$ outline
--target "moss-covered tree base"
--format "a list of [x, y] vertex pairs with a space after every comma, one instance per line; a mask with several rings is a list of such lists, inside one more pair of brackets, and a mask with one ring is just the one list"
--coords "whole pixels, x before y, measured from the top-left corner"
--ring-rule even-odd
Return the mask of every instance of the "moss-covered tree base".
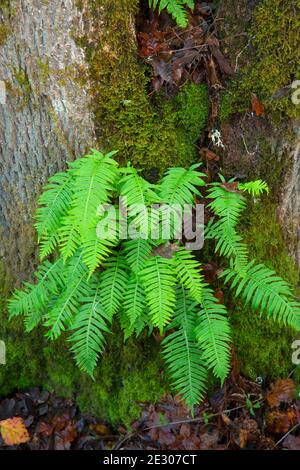
[[[170, 101], [162, 97], [151, 99], [148, 95], [149, 80], [146, 68], [138, 61], [133, 21], [139, 2], [135, 0], [80, 0], [77, 5], [85, 10], [85, 21], [94, 21], [93, 35], [77, 37], [78, 43], [84, 47], [89, 65], [89, 76], [83, 73], [79, 80], [88, 80], [93, 101], [99, 148], [107, 150], [118, 149], [121, 163], [129, 161], [155, 175], [163, 171], [169, 166], [181, 165], [186, 166], [198, 159], [196, 144], [198, 137], [206, 126], [208, 110], [207, 86], [186, 84], [174, 100]], [[0, 338], [7, 343], [7, 364], [0, 367], [0, 395], [6, 395], [13, 390], [40, 385], [65, 395], [75, 397], [82, 408], [116, 424], [122, 422], [129, 425], [140, 413], [140, 402], [158, 400], [167, 388], [157, 344], [152, 338], [131, 339], [125, 345], [117, 324], [108, 340], [108, 347], [98, 367], [94, 381], [79, 372], [64, 340], [50, 344], [44, 339], [42, 330], [37, 330], [30, 334], [25, 334], [22, 322], [18, 319], [8, 323], [4, 302], [0, 318]], [[291, 344], [293, 333], [257, 316], [232, 298], [230, 312], [235, 346], [241, 371], [252, 378], [286, 376], [292, 368], [291, 359]], [[295, 286], [297, 282], [297, 273], [287, 253], [276, 217], [276, 204], [269, 206], [263, 201], [248, 214], [244, 229], [246, 241], [252, 246], [251, 255], [276, 269]], [[236, 109], [236, 98], [229, 100], [223, 109], [222, 122]], [[7, 297], [12, 282], [2, 281], [2, 298]]]

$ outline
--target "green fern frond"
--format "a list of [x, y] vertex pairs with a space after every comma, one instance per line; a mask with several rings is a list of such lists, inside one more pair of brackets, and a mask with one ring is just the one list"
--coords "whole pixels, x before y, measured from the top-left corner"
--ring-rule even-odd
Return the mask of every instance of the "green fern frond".
[[71, 348], [74, 354], [76, 362], [79, 368], [92, 376], [98, 360], [99, 356], [102, 352], [106, 343], [104, 333], [110, 333], [108, 326], [110, 320], [102, 306], [100, 296], [100, 289], [96, 278], [90, 284], [91, 295], [80, 299], [82, 304], [71, 327], [74, 331], [69, 340], [73, 344]]
[[154, 9], [158, 7], [159, 13], [166, 8], [167, 10], [172, 16], [178, 25], [183, 28], [187, 27], [188, 21], [188, 17], [187, 12], [184, 7], [186, 6], [192, 9], [194, 8], [194, 0], [148, 0], [150, 7]]
[[127, 267], [126, 261], [120, 253], [119, 253], [114, 256], [111, 256], [109, 260], [104, 265], [105, 270], [100, 275], [100, 297], [102, 305], [111, 320], [113, 316], [121, 307], [128, 280]]
[[226, 223], [233, 227], [237, 225], [240, 219], [242, 211], [246, 208], [246, 201], [243, 195], [237, 192], [231, 192], [222, 187], [220, 183], [212, 183], [207, 196], [210, 199], [214, 199], [207, 205], [214, 213], [214, 214], [223, 219], [226, 219]]
[[63, 258], [65, 262], [66, 261], [73, 256], [78, 249], [80, 245], [81, 241], [81, 237], [79, 232], [78, 221], [72, 210], [69, 214], [62, 218], [60, 228], [58, 229], [59, 241], [59, 248]]
[[200, 303], [201, 303], [202, 299], [202, 292], [204, 283], [203, 281], [203, 277], [200, 272], [200, 266], [193, 256], [192, 252], [183, 247], [181, 247], [174, 255], [174, 259], [176, 272], [179, 282], [188, 290], [193, 299]]
[[87, 235], [89, 229], [96, 226], [98, 218], [97, 212], [100, 206], [109, 202], [112, 193], [116, 188], [117, 181], [119, 175], [116, 162], [110, 157], [99, 152], [94, 153], [85, 157], [80, 167], [73, 173], [75, 178], [74, 187], [74, 195], [72, 203], [73, 208], [72, 213], [77, 220], [79, 233], [83, 236]]
[[125, 341], [133, 335], [137, 337], [142, 333], [149, 324], [148, 325], [146, 314], [141, 315], [139, 318], [137, 318], [134, 324], [132, 324], [129, 317], [128, 316], [128, 312], [127, 312], [123, 309], [121, 309], [118, 315], [119, 317], [120, 324], [124, 334], [124, 337]]
[[73, 176], [67, 173], [58, 173], [49, 179], [49, 183], [38, 200], [38, 204], [39, 206], [36, 213], [36, 222], [35, 227], [37, 231], [39, 244], [40, 244], [40, 258], [43, 259], [51, 253], [58, 244], [58, 229], [59, 229], [62, 217], [66, 214], [69, 208], [73, 193]]
[[167, 171], [162, 180], [158, 188], [158, 193], [162, 201], [172, 205], [184, 206], [185, 204], [190, 205], [194, 205], [196, 195], [201, 196], [198, 187], [205, 186], [205, 183], [202, 177], [206, 177], [205, 173], [201, 173], [197, 170], [201, 164], [194, 164], [189, 169], [181, 168], [172, 168]]
[[129, 266], [134, 273], [138, 274], [145, 265], [145, 263], [149, 258], [150, 254], [152, 250], [152, 247], [148, 240], [141, 238], [137, 238], [137, 239], [125, 241], [123, 244], [123, 249], [126, 260]]
[[124, 297], [123, 309], [130, 321], [130, 325], [133, 327], [142, 316], [146, 309], [145, 294], [139, 279], [134, 273], [129, 279], [127, 285], [126, 291]]
[[291, 290], [287, 283], [272, 270], [266, 267], [262, 264], [255, 265], [253, 261], [248, 264], [246, 271], [242, 275], [234, 270], [232, 267], [226, 270], [222, 274], [226, 283], [230, 281], [232, 288], [236, 289], [236, 297], [241, 294], [246, 303], [251, 302], [252, 307], [255, 311], [259, 310], [261, 316], [265, 311], [268, 316], [286, 325], [289, 325], [297, 330], [300, 330], [300, 303], [295, 301]]
[[262, 193], [264, 192], [269, 193], [270, 191], [269, 187], [268, 187], [267, 183], [259, 179], [259, 180], [243, 183], [238, 184], [238, 189], [242, 191], [247, 192], [253, 196], [258, 196]]
[[117, 232], [110, 233], [110, 237], [106, 239], [99, 238], [96, 229], [92, 227], [87, 233], [82, 243], [82, 247], [83, 261], [89, 269], [89, 276], [91, 276], [94, 272], [109, 256], [114, 248], [118, 245], [119, 241], [117, 237]]
[[176, 275], [172, 261], [158, 256], [154, 256], [147, 261], [144, 269], [140, 273], [140, 279], [145, 291], [148, 308], [154, 326], [158, 327], [161, 333], [162, 333], [165, 326], [171, 319], [173, 315], [175, 303], [175, 293], [174, 288], [176, 281]]
[[129, 216], [135, 216], [137, 211], [139, 207], [146, 207], [158, 201], [158, 195], [153, 191], [154, 186], [142, 177], [134, 167], [128, 166], [121, 172], [125, 173], [122, 177], [119, 183], [119, 195], [123, 200], [128, 210]]
[[206, 239], [213, 239], [217, 241], [215, 248], [215, 252], [222, 256], [234, 259], [235, 267], [236, 270], [242, 273], [245, 269], [248, 263], [248, 250], [246, 244], [242, 242], [242, 238], [231, 224], [231, 219], [224, 218], [215, 222], [213, 220], [209, 221], [205, 231], [205, 235]]
[[208, 367], [213, 370], [215, 376], [220, 379], [222, 384], [229, 372], [230, 366], [230, 341], [231, 343], [230, 327], [225, 306], [218, 301], [213, 292], [208, 286], [203, 289], [201, 307], [197, 317], [197, 325], [195, 329], [196, 338], [203, 353], [203, 357]]
[[162, 343], [163, 349], [163, 356], [168, 368], [174, 389], [182, 396], [192, 411], [194, 407], [203, 397], [206, 389], [207, 377], [207, 372], [202, 352], [196, 342], [195, 331], [197, 312], [196, 304], [182, 286], [177, 291], [177, 302], [173, 320], [167, 329], [177, 329], [165, 338]]
[[70, 264], [66, 268], [66, 285], [65, 290], [61, 293], [59, 297], [54, 300], [53, 305], [50, 305], [46, 315], [45, 326], [50, 328], [46, 336], [52, 340], [57, 339], [64, 330], [69, 327], [78, 310], [80, 303], [80, 299], [84, 297], [89, 297], [91, 288], [87, 281], [88, 271], [82, 260], [82, 254], [76, 254], [73, 259], [70, 260]]
[[30, 331], [40, 323], [47, 304], [52, 296], [58, 293], [63, 286], [65, 281], [62, 260], [58, 259], [56, 262], [52, 263], [46, 260], [39, 267], [35, 274], [37, 284], [24, 283], [24, 288], [15, 292], [12, 297], [8, 302], [8, 309], [10, 318], [20, 315], [25, 315], [25, 328], [28, 333]]
[[208, 192], [208, 198], [213, 199], [207, 206], [213, 210], [214, 214], [220, 218], [216, 221], [210, 220], [206, 228], [205, 235], [207, 239], [214, 239], [217, 241], [215, 249], [221, 256], [225, 256], [229, 258], [234, 258], [236, 268], [239, 272], [243, 272], [248, 262], [248, 251], [246, 245], [242, 242], [242, 238], [236, 231], [236, 227], [240, 219], [242, 212], [246, 206], [245, 199], [239, 192], [231, 192], [227, 190], [218, 183], [213, 183]]

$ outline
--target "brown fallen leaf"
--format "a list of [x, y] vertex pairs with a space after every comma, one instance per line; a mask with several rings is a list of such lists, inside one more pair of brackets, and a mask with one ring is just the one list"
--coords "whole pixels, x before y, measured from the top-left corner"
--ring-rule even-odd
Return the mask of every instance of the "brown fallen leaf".
[[290, 408], [286, 411], [274, 410], [266, 413], [266, 423], [268, 432], [275, 434], [284, 434], [288, 432], [291, 428], [293, 426], [297, 423], [297, 415], [295, 409]]
[[6, 420], [0, 421], [0, 431], [5, 444], [10, 446], [17, 445], [28, 442], [30, 439], [30, 437], [23, 420], [21, 417], [15, 417]]
[[226, 189], [226, 191], [235, 193], [237, 192], [241, 192], [238, 189], [238, 182], [234, 182], [230, 183], [224, 183], [220, 184], [221, 187], [225, 189]]
[[252, 110], [256, 115], [257, 116], [264, 116], [265, 114], [265, 109], [263, 105], [260, 101], [255, 93], [252, 93], [251, 96]]
[[209, 149], [205, 147], [202, 147], [199, 152], [202, 158], [206, 160], [207, 161], [219, 161], [220, 159], [220, 158], [216, 153]]
[[270, 407], [278, 407], [282, 403], [289, 403], [293, 401], [294, 397], [295, 384], [292, 379], [280, 379], [275, 382], [275, 384], [271, 384], [271, 390], [267, 394], [266, 398]]
[[90, 429], [94, 431], [98, 434], [104, 437], [112, 434], [111, 430], [105, 425], [103, 424], [99, 424], [100, 423], [96, 424], [92, 424], [90, 425]]

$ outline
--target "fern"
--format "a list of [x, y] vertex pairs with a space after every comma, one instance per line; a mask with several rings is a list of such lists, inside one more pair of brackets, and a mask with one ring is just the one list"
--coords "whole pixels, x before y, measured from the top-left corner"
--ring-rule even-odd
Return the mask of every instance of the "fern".
[[146, 303], [144, 290], [137, 276], [134, 273], [128, 280], [127, 288], [124, 297], [124, 301], [123, 306], [124, 312], [130, 322], [131, 327], [137, 324], [138, 320], [142, 317], [146, 310]]
[[100, 289], [96, 278], [90, 283], [90, 292], [88, 297], [81, 297], [82, 304], [79, 309], [78, 314], [71, 326], [71, 330], [75, 330], [68, 341], [73, 343], [71, 349], [74, 354], [76, 362], [79, 368], [92, 376], [100, 353], [102, 352], [106, 343], [104, 333], [109, 333], [109, 329], [108, 325], [110, 321], [105, 310], [102, 305], [100, 295]]
[[194, 0], [148, 0], [150, 7], [154, 9], [158, 8], [159, 13], [166, 8], [168, 12], [169, 12], [180, 27], [185, 28], [188, 23], [188, 17], [186, 12], [185, 7], [186, 6], [192, 9], [194, 8]]
[[220, 183], [213, 183], [208, 191], [208, 197], [213, 200], [207, 205], [214, 213], [218, 217], [217, 221], [212, 220], [208, 225], [205, 233], [207, 238], [215, 239], [217, 243], [215, 249], [221, 256], [225, 256], [230, 258], [234, 258], [236, 269], [241, 273], [244, 269], [248, 262], [248, 253], [246, 245], [242, 242], [242, 238], [236, 231], [236, 227], [240, 219], [242, 213], [246, 206], [245, 198], [240, 193], [227, 191]]
[[213, 292], [210, 288], [206, 287], [203, 290], [201, 306], [197, 318], [197, 324], [195, 330], [197, 340], [203, 352], [203, 357], [208, 367], [212, 369], [216, 377], [223, 383], [230, 369], [230, 349], [229, 345], [231, 340], [230, 329], [225, 306], [219, 303]]
[[145, 263], [149, 258], [149, 256], [152, 250], [151, 243], [150, 245], [149, 241], [142, 238], [137, 238], [137, 239], [126, 241], [124, 243], [124, 254], [126, 258], [127, 262], [131, 269], [137, 275], [145, 265]]
[[183, 287], [177, 288], [177, 303], [173, 322], [169, 325], [168, 330], [175, 329], [175, 331], [166, 337], [162, 344], [163, 346], [163, 355], [169, 371], [174, 389], [181, 394], [191, 409], [202, 399], [206, 389], [207, 375], [207, 370], [201, 349], [197, 345], [195, 334], [195, 328], [197, 316], [197, 309], [194, 301], [187, 293]]
[[[130, 166], [119, 168], [113, 157], [115, 152], [105, 155], [94, 150], [91, 154], [69, 164], [68, 171], [53, 176], [39, 200], [36, 222], [41, 258], [51, 255], [51, 260], [44, 260], [35, 273], [36, 283], [25, 283], [23, 290], [14, 293], [8, 305], [10, 316], [24, 315], [26, 332], [41, 323], [47, 328], [46, 336], [52, 340], [65, 333], [79, 368], [92, 376], [99, 358], [104, 349], [113, 318], [119, 320], [126, 339], [132, 335], [138, 336], [146, 329], [150, 335], [154, 328], [167, 335], [163, 342], [163, 353], [174, 388], [186, 401], [192, 409], [204, 396], [209, 370], [223, 383], [229, 371], [231, 335], [225, 306], [219, 303], [212, 288], [205, 283], [197, 258], [176, 235], [176, 230], [181, 229], [181, 215], [187, 204], [194, 207], [196, 198], [209, 200], [207, 207], [212, 216], [206, 228], [206, 239], [214, 242], [216, 252], [230, 262], [222, 278], [257, 311], [300, 331], [300, 304], [295, 300], [287, 283], [265, 266], [249, 262], [248, 249], [237, 229], [248, 197], [256, 197], [269, 190], [262, 180], [244, 183], [228, 182], [221, 176], [221, 182], [206, 185], [198, 164], [187, 168], [170, 168], [157, 185], [151, 184], [142, 177], [139, 171]], [[110, 202], [113, 216], [107, 220], [115, 223], [106, 233], [99, 230], [99, 225], [107, 221], [101, 209]], [[128, 221], [140, 235], [131, 239], [124, 239], [124, 204], [127, 210]], [[169, 210], [173, 214], [168, 233], [163, 225]], [[113, 209], [122, 209], [117, 215]]]
[[238, 185], [238, 189], [242, 191], [247, 192], [253, 196], [258, 196], [262, 193], [264, 192], [269, 193], [269, 188], [265, 181], [260, 180], [253, 181], [251, 182], [241, 183]]
[[157, 256], [155, 256], [147, 262], [145, 267], [140, 274], [140, 279], [144, 288], [150, 315], [153, 323], [160, 331], [162, 333], [164, 328], [172, 318], [175, 302], [175, 295], [174, 288], [176, 281], [175, 271], [170, 260]]
[[174, 255], [175, 265], [177, 276], [180, 283], [184, 285], [189, 292], [192, 298], [200, 304], [202, 301], [203, 279], [200, 273], [200, 267], [198, 263], [195, 259], [190, 251], [188, 251], [184, 248], [180, 248]]
[[300, 303], [295, 301], [292, 293], [287, 283], [272, 270], [266, 267], [263, 264], [255, 265], [253, 260], [248, 265], [246, 271], [242, 276], [231, 268], [223, 272], [222, 276], [225, 277], [225, 282], [231, 281], [232, 288], [236, 288], [236, 297], [241, 294], [246, 303], [251, 302], [254, 311], [259, 310], [262, 315], [265, 311], [268, 316], [282, 323], [289, 325], [297, 330], [300, 330]]
[[69, 327], [77, 311], [80, 301], [83, 296], [88, 296], [89, 290], [90, 288], [87, 282], [87, 270], [82, 261], [82, 255], [80, 254], [73, 257], [66, 271], [66, 282], [65, 289], [53, 302], [50, 302], [50, 307], [46, 314], [45, 326], [50, 328], [46, 336], [51, 339], [57, 339], [66, 328]]
[[100, 278], [100, 287], [101, 291], [100, 296], [102, 304], [108, 315], [111, 320], [113, 315], [117, 312], [120, 307], [124, 294], [126, 288], [128, 275], [126, 269], [127, 267], [125, 261], [118, 253], [115, 257], [113, 257], [106, 263], [105, 267], [106, 269], [101, 273]]
[[178, 205], [180, 208], [186, 204], [189, 205], [194, 205], [195, 195], [200, 196], [201, 195], [198, 189], [201, 186], [205, 186], [205, 181], [201, 178], [207, 176], [197, 170], [201, 164], [195, 164], [188, 169], [180, 168], [172, 168], [167, 171], [162, 180], [158, 188], [158, 193], [161, 199], [172, 206]]
[[94, 151], [92, 154], [87, 156], [84, 162], [74, 173], [75, 178], [74, 185], [74, 195], [72, 203], [73, 208], [72, 212], [77, 221], [79, 233], [82, 235], [83, 239], [87, 238], [90, 229], [95, 227], [98, 219], [97, 212], [100, 206], [110, 201], [111, 194], [115, 186], [118, 174], [116, 162], [110, 156], [106, 156], [99, 152]]
[[35, 275], [38, 283], [36, 284], [25, 283], [25, 288], [21, 291], [16, 291], [13, 296], [9, 301], [8, 305], [10, 314], [10, 318], [20, 315], [25, 315], [25, 327], [27, 332], [29, 332], [40, 323], [42, 317], [50, 298], [58, 293], [64, 285], [64, 274], [62, 261], [59, 258], [54, 264], [46, 260], [42, 265], [40, 265]]
[[40, 197], [38, 201], [39, 205], [36, 215], [36, 221], [35, 228], [36, 228], [40, 245], [40, 257], [42, 259], [49, 255], [56, 247], [59, 239], [58, 230], [60, 226], [62, 217], [67, 213], [73, 193], [73, 188], [72, 184], [73, 178], [71, 174], [63, 173], [58, 173], [48, 180], [51, 183], [46, 186], [45, 191]]

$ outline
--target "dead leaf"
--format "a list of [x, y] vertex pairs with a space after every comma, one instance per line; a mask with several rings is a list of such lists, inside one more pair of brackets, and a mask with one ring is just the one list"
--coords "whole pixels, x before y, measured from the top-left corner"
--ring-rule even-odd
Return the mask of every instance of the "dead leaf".
[[294, 435], [290, 435], [286, 437], [283, 442], [283, 447], [284, 447], [290, 450], [300, 450], [300, 437], [292, 436]]
[[1, 421], [0, 422], [0, 431], [5, 444], [10, 446], [17, 445], [28, 442], [30, 438], [29, 434], [25, 426], [23, 419], [19, 417], [16, 417]]
[[266, 398], [270, 407], [278, 407], [282, 403], [289, 403], [293, 401], [294, 397], [294, 393], [295, 387], [294, 383], [292, 379], [280, 379], [275, 382], [275, 384], [271, 384], [271, 390], [267, 394]]
[[90, 427], [90, 429], [94, 431], [98, 434], [102, 436], [107, 436], [112, 434], [111, 430], [105, 425], [103, 424], [91, 424]]
[[238, 186], [239, 183], [237, 182], [234, 182], [230, 183], [224, 183], [220, 184], [221, 187], [225, 189], [226, 189], [226, 191], [234, 193], [239, 193]]
[[205, 147], [202, 147], [199, 152], [203, 159], [204, 159], [207, 161], [219, 161], [220, 159], [220, 158], [216, 153], [209, 149]]
[[264, 116], [265, 114], [265, 110], [263, 105], [260, 101], [255, 93], [252, 93], [251, 95], [252, 111], [255, 112], [256, 116]]
[[297, 423], [297, 417], [295, 409], [290, 408], [286, 411], [281, 411], [277, 410], [271, 411], [266, 414], [266, 423], [268, 432], [275, 434], [284, 434], [288, 432], [291, 428], [293, 426]]

